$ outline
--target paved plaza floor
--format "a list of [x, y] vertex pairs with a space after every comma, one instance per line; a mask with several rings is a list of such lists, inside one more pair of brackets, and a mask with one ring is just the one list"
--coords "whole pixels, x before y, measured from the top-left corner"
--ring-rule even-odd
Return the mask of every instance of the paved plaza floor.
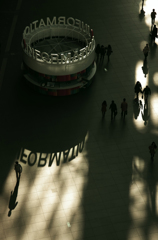
[[[157, 196], [158, 174], [158, 153], [156, 153], [154, 162], [151, 164], [148, 147], [154, 140], [158, 146], [158, 40], [151, 46], [149, 34], [151, 29], [150, 13], [154, 7], [158, 13], [158, 0], [144, 0], [145, 17], [140, 14], [142, 0], [135, 0], [61, 1], [54, 2], [49, 0], [44, 1], [5, 0], [1, 0], [0, 5], [1, 48], [0, 57], [0, 240], [101, 240], [158, 240], [158, 200]], [[105, 45], [111, 44], [113, 51], [108, 64], [106, 55], [103, 64], [97, 62], [97, 71], [91, 86], [75, 95], [64, 97], [52, 97], [41, 95], [28, 88], [24, 80], [21, 69], [22, 55], [21, 44], [23, 29], [32, 22], [54, 16], [64, 16], [82, 20], [93, 28], [96, 42]], [[136, 81], [140, 81], [143, 88], [148, 84], [152, 92], [148, 102], [148, 108], [144, 108], [144, 99], [139, 96], [142, 103], [139, 108], [133, 103], [134, 97], [134, 86]], [[149, 43], [150, 51], [147, 61], [147, 74], [145, 78], [142, 68], [144, 57], [142, 51], [147, 42]], [[116, 103], [119, 110], [115, 120], [111, 122], [109, 106], [113, 99]], [[16, 160], [20, 161], [23, 171], [19, 182], [16, 181], [14, 166]], [[124, 97], [128, 104], [128, 114], [123, 121], [120, 106]], [[106, 99], [108, 107], [104, 120], [101, 115], [101, 104]], [[10, 217], [8, 215], [10, 202], [17, 204]], [[158, 15], [155, 22], [158, 26]]]

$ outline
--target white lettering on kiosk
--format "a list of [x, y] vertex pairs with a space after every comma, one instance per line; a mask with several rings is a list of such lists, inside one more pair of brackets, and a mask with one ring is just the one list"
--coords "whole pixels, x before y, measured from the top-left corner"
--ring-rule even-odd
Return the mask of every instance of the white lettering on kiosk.
[[44, 62], [41, 58], [41, 52], [39, 50], [35, 49], [35, 57], [36, 61], [43, 62]]
[[44, 26], [45, 27], [46, 26], [44, 20], [42, 18], [40, 21], [39, 28], [43, 27]]
[[[67, 24], [70, 25], [74, 26], [75, 25], [75, 21], [74, 18], [70, 17], [67, 19]], [[72, 21], [72, 25], [71, 22], [70, 21]]]
[[[25, 45], [27, 46], [24, 48], [25, 53], [34, 59], [39, 62], [45, 62], [49, 64], [70, 64], [76, 62], [81, 61], [87, 57], [93, 51], [95, 47], [95, 44], [94, 35], [91, 40], [91, 42], [88, 42], [86, 38], [86, 47], [83, 48], [78, 51], [74, 50], [73, 53], [69, 52], [66, 55], [62, 53], [61, 54], [57, 54], [53, 53], [49, 55], [48, 53], [44, 52], [41, 53], [40, 51], [31, 47], [30, 43]], [[48, 16], [46, 20], [47, 25], [45, 23], [43, 19], [40, 20], [40, 22], [37, 20], [31, 23], [30, 26], [26, 26], [23, 35], [23, 40], [25, 41], [27, 35], [39, 28], [43, 28], [47, 26], [60, 25], [65, 25], [74, 26], [77, 28], [90, 36], [90, 26], [82, 22], [78, 19], [75, 19], [71, 17], [67, 18], [67, 19], [63, 16], [57, 17], [59, 18], [53, 17], [52, 22]], [[37, 26], [38, 21], [39, 22], [39, 26]]]
[[76, 24], [78, 28], [81, 29], [81, 21], [77, 19], [75, 19], [75, 26]]
[[60, 25], [61, 24], [65, 25], [65, 17], [62, 16], [58, 18], [58, 24]]
[[50, 60], [48, 53], [44, 52], [42, 52], [41, 55], [41, 57], [44, 62], [51, 63]]
[[51, 63], [54, 64], [58, 64], [59, 62], [59, 55], [57, 54], [51, 54]]
[[52, 23], [49, 17], [47, 17], [47, 26], [51, 26], [56, 25], [56, 17], [53, 18]]
[[38, 29], [37, 28], [37, 24], [38, 20], [35, 21], [31, 23], [34, 25], [34, 30]]

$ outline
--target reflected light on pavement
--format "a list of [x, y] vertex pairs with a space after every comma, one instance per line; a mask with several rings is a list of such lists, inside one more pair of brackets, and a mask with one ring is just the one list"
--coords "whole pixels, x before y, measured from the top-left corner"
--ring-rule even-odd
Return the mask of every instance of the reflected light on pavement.
[[[136, 65], [135, 72], [135, 83], [138, 81], [141, 83], [142, 87], [143, 90], [146, 86], [147, 84], [148, 86], [148, 73], [145, 78], [142, 68], [143, 64], [143, 60], [140, 61], [138, 61]], [[143, 48], [146, 44], [147, 43], [143, 41], [141, 44], [142, 47], [143, 45], [142, 50]], [[142, 59], [143, 57], [143, 52], [142, 54]]]
[[153, 79], [155, 86], [158, 86], [158, 72], [156, 72], [153, 77]]
[[[132, 234], [132, 226], [138, 230], [138, 231], [143, 233], [143, 231], [142, 227], [146, 221], [147, 217], [148, 217], [147, 212], [147, 197], [148, 199], [147, 193], [145, 197], [144, 194], [146, 187], [146, 183], [143, 178], [144, 176], [145, 168], [145, 164], [144, 160], [137, 156], [135, 156], [133, 157], [132, 166], [132, 181], [130, 185], [129, 186], [129, 200], [130, 198], [129, 207], [129, 211], [131, 216], [132, 224], [130, 230], [129, 228], [128, 239], [129, 239]], [[142, 240], [144, 240], [143, 236], [142, 235]]]
[[[141, 83], [142, 87], [143, 90], [148, 84], [148, 82], [149, 74], [147, 74], [145, 78], [142, 68], [143, 64], [143, 59], [142, 61], [138, 61], [136, 65], [135, 72], [135, 85], [138, 80]], [[137, 119], [133, 118], [133, 122], [137, 130], [141, 132], [145, 132], [147, 130], [147, 126], [144, 125], [144, 122], [142, 118], [143, 109], [140, 108], [140, 111], [138, 116]], [[143, 96], [141, 95], [143, 94], [139, 93], [139, 100], [143, 101], [142, 102], [142, 106], [144, 107], [144, 99], [140, 98]], [[143, 41], [142, 43], [141, 41], [140, 47], [143, 48], [142, 46], [143, 46], [147, 43]]]
[[152, 124], [153, 122], [154, 127], [158, 127], [158, 93], [152, 93], [152, 95], [150, 97], [150, 106], [151, 118]]
[[[143, 8], [145, 12], [145, 22], [148, 27], [149, 25], [149, 29], [151, 29], [151, 15], [150, 15], [153, 9], [155, 9], [155, 10], [157, 13], [157, 15], [155, 21], [156, 25], [158, 23], [158, 1], [156, 0], [149, 0], [151, 1], [146, 0], [146, 1], [144, 0], [144, 6]], [[139, 12], [141, 11], [142, 5], [142, 1], [140, 1], [139, 8]]]

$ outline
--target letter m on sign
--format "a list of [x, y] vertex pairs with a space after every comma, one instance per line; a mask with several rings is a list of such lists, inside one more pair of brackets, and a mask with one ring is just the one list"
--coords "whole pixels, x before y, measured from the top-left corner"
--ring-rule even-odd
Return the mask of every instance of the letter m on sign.
[[59, 166], [60, 164], [61, 152], [57, 152], [59, 153], [54, 153], [52, 157], [52, 152], [50, 155], [49, 162], [48, 166], [50, 167], [52, 164], [55, 158], [56, 158], [56, 165]]

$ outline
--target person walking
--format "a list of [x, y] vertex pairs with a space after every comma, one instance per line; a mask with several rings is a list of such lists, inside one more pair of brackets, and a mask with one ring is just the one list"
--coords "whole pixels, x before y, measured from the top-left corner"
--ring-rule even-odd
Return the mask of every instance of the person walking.
[[105, 49], [107, 50], [108, 61], [109, 63], [111, 53], [113, 52], [112, 49], [111, 45], [107, 45], [109, 46]]
[[96, 51], [97, 58], [96, 62], [98, 62], [100, 53], [100, 44], [97, 44], [97, 45], [95, 49], [95, 53]]
[[148, 95], [151, 95], [151, 89], [147, 86], [146, 86], [143, 91], [142, 93], [144, 94], [145, 98], [145, 104], [147, 104], [148, 99]]
[[147, 43], [143, 50], [144, 56], [145, 57], [144, 61], [146, 61], [148, 56], [149, 50], [149, 45]]
[[153, 162], [154, 161], [154, 157], [157, 147], [155, 143], [156, 142], [151, 142], [153, 143], [149, 146], [149, 150], [151, 155], [151, 161]]
[[102, 109], [101, 107], [102, 114], [102, 118], [104, 118], [107, 106], [107, 104], [105, 100], [104, 100], [102, 104]]
[[16, 161], [14, 167], [14, 169], [16, 173], [17, 180], [19, 180], [21, 176], [22, 170], [22, 166], [17, 162], [19, 161]]
[[140, 91], [142, 94], [142, 86], [140, 82], [138, 80], [135, 85], [134, 90], [135, 91], [137, 100], [138, 100], [138, 95]]
[[111, 104], [109, 108], [110, 110], [111, 108], [111, 122], [114, 118], [115, 120], [115, 116], [117, 115], [117, 107], [114, 101], [112, 100]]
[[121, 104], [121, 108], [122, 112], [121, 110], [121, 116], [125, 119], [126, 114], [127, 116], [127, 111], [128, 105], [125, 98], [124, 98], [122, 103]]
[[156, 16], [158, 14], [154, 11], [156, 10], [154, 8], [153, 11], [151, 13], [151, 29], [153, 25], [154, 25]]
[[100, 49], [100, 54], [101, 54], [100, 58], [100, 62], [103, 62], [104, 61], [104, 57], [106, 52], [106, 48], [102, 45]]
[[150, 36], [151, 36], [151, 45], [153, 41], [155, 44], [155, 39], [157, 36], [157, 28], [155, 24], [152, 31], [152, 32]]

